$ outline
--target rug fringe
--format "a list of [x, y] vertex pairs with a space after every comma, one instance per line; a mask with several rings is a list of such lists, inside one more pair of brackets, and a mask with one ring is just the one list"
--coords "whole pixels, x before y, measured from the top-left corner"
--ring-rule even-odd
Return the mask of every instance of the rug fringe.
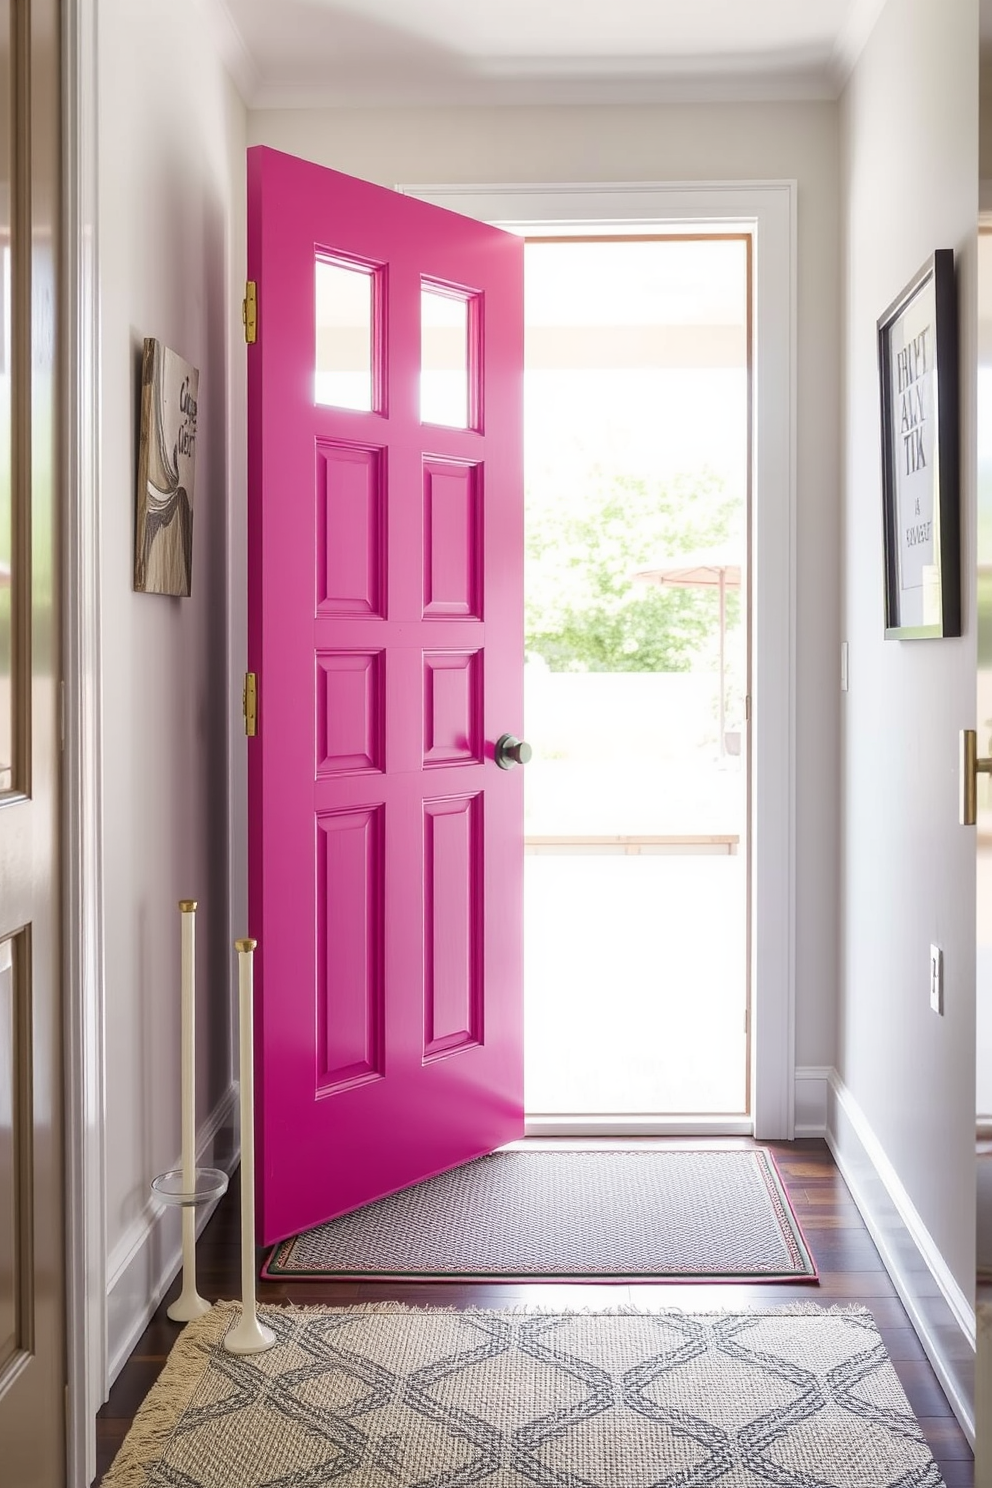
[[102, 1483], [102, 1488], [146, 1488], [149, 1466], [161, 1458], [177, 1422], [181, 1419], [196, 1389], [213, 1348], [220, 1342], [242, 1305], [235, 1302], [219, 1302], [193, 1324], [188, 1324], [173, 1345], [158, 1381], [140, 1408], [131, 1428]]
[[261, 1304], [258, 1314], [351, 1314], [355, 1315], [478, 1314], [570, 1316], [640, 1316], [655, 1317], [670, 1313], [700, 1317], [723, 1317], [728, 1315], [767, 1316], [817, 1316], [825, 1314], [871, 1317], [870, 1309], [862, 1304], [826, 1303], [795, 1301], [777, 1305], [736, 1305], [725, 1308], [703, 1308], [674, 1306], [652, 1307], [629, 1303], [608, 1307], [593, 1305], [583, 1307], [520, 1303], [507, 1307], [417, 1305], [384, 1299], [338, 1307], [318, 1304]]

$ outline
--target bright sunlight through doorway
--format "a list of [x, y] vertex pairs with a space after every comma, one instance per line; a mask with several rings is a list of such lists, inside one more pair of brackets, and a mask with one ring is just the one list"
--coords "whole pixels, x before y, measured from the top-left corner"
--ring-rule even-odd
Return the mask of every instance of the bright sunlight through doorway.
[[746, 1116], [749, 1110], [747, 781], [750, 240], [745, 234], [533, 239], [526, 242], [526, 633], [525, 718], [534, 756], [526, 771], [525, 1007], [526, 1103], [529, 1118], [645, 1121]]

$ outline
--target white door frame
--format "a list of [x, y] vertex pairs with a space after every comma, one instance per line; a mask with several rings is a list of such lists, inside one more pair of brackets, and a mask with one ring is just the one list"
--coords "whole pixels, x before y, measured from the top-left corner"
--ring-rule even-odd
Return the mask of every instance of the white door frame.
[[106, 1396], [107, 1364], [104, 1133], [102, 763], [100, 721], [101, 686], [99, 492], [99, 280], [97, 250], [97, 0], [67, 0], [62, 9], [63, 190], [62, 355], [63, 378], [62, 649], [64, 748], [62, 769], [63, 1015], [65, 1098], [67, 1485], [82, 1488], [91, 1483], [96, 1473], [95, 1416]]
[[[752, 808], [750, 827], [752, 860], [751, 975], [752, 1001], [751, 1087], [754, 1136], [766, 1140], [793, 1140], [795, 1101], [795, 935], [796, 623], [796, 348], [797, 344], [796, 181], [495, 185], [403, 185], [399, 189], [458, 212], [520, 232], [578, 229], [623, 233], [694, 230], [752, 232], [754, 240], [754, 349], [753, 378], [751, 734]], [[665, 1124], [665, 1131], [714, 1130], [712, 1122]], [[750, 1124], [721, 1119], [715, 1127], [723, 1132], [749, 1128]]]

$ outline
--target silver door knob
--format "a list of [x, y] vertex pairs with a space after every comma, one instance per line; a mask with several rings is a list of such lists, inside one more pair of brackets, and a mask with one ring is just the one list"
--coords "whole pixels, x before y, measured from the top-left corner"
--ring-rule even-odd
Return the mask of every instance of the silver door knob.
[[523, 765], [529, 762], [532, 757], [533, 751], [531, 746], [527, 742], [520, 740], [511, 734], [504, 734], [497, 742], [495, 746], [495, 761], [500, 768], [508, 770], [513, 768], [518, 764]]

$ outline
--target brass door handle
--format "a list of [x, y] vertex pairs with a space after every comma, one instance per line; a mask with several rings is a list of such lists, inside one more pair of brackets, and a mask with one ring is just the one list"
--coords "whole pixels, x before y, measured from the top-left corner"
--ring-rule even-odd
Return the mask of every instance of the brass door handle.
[[977, 778], [979, 773], [992, 774], [992, 758], [978, 758], [977, 734], [975, 730], [966, 729], [960, 731], [959, 780], [960, 787], [959, 818], [961, 825], [975, 825], [977, 820]]

